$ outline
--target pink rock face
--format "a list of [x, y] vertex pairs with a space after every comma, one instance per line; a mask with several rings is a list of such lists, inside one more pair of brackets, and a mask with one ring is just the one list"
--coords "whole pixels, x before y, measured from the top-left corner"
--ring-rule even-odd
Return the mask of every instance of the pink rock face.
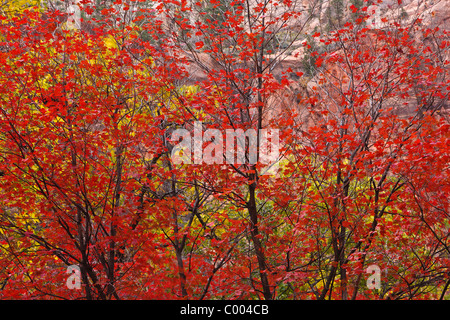
[[[296, 7], [300, 6], [302, 13], [299, 18], [290, 20], [284, 28], [293, 32], [299, 32], [303, 35], [289, 43], [289, 48], [280, 47], [271, 54], [266, 55], [269, 61], [273, 58], [273, 66], [270, 71], [276, 79], [280, 81], [282, 72], [289, 68], [293, 70], [292, 75], [303, 70], [302, 62], [309, 53], [305, 49], [304, 43], [306, 34], [312, 35], [318, 32], [327, 33], [324, 29], [330, 19], [334, 19], [335, 9], [331, 7], [333, 1], [324, 1], [319, 3], [318, 0], [306, 0], [296, 2]], [[424, 1], [414, 0], [378, 0], [368, 4], [368, 8], [365, 12], [372, 15], [367, 24], [371, 27], [381, 28], [395, 21], [406, 27], [422, 19], [421, 25], [433, 28], [437, 27], [443, 30], [450, 31], [450, 16], [448, 12], [449, 0], [428, 0]], [[186, 80], [189, 85], [207, 78], [208, 70], [219, 70], [221, 66], [209, 54], [198, 52], [194, 56], [186, 52], [189, 63], [187, 70], [190, 76]], [[352, 13], [351, 6], [352, 2], [348, 0], [342, 0], [342, 15], [340, 19], [342, 26], [348, 21]], [[298, 87], [305, 86], [305, 78], [300, 86], [297, 82], [298, 77], [293, 76], [293, 91], [298, 91]], [[307, 79], [307, 83], [314, 79]], [[309, 13], [313, 12], [312, 19]], [[320, 37], [314, 40], [319, 42]]]

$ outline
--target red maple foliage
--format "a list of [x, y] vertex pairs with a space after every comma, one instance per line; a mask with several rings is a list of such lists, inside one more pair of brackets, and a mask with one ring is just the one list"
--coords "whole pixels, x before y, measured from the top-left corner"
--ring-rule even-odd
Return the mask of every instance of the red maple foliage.
[[[450, 283], [449, 203], [450, 179], [448, 98], [449, 94], [449, 33], [443, 30], [429, 28], [416, 18], [406, 25], [383, 19], [383, 26], [370, 26], [367, 7], [348, 6], [355, 19], [320, 32], [308, 27], [315, 8], [308, 10], [295, 1], [149, 1], [117, 1], [104, 8], [86, 0], [77, 4], [83, 14], [80, 31], [63, 27], [67, 17], [58, 10], [34, 7], [12, 16], [0, 15], [0, 191], [0, 299], [443, 299]], [[208, 163], [205, 153], [217, 141], [206, 135], [207, 128], [218, 132], [255, 130], [259, 137], [269, 128], [271, 145], [278, 148], [277, 170], [267, 175], [260, 139], [254, 150], [257, 161], [251, 161], [250, 137], [241, 162], [218, 157]], [[193, 162], [178, 163], [173, 156], [178, 140], [174, 138], [180, 128], [193, 136]], [[372, 264], [381, 270], [379, 288], [371, 288], [366, 270]], [[200, 128], [205, 133], [201, 142], [194, 139]]]

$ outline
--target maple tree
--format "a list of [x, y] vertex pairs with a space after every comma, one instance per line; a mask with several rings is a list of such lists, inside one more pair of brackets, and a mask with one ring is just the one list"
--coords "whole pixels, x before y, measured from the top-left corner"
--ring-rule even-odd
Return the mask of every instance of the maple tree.
[[[330, 20], [324, 30], [309, 28], [314, 16], [322, 12], [321, 4], [282, 0], [192, 1], [115, 1], [110, 6], [96, 1], [77, 1], [82, 15], [81, 30], [66, 27], [67, 15], [53, 5], [22, 9], [12, 14], [2, 11], [0, 17], [1, 104], [0, 109], [0, 297], [30, 299], [387, 299], [445, 298], [449, 285], [449, 120], [447, 115], [449, 88], [449, 32], [424, 26], [419, 18], [408, 22], [383, 18], [380, 26], [371, 24], [371, 6], [355, 1], [347, 6], [352, 18], [344, 21], [345, 2], [335, 1], [325, 14]], [[269, 130], [269, 140], [274, 149], [277, 129], [280, 137], [275, 154], [278, 169], [267, 175], [263, 146], [258, 139], [254, 156], [248, 142], [243, 163], [204, 155], [218, 138], [205, 135], [191, 146], [195, 160], [189, 163], [174, 161], [177, 128], [196, 134], [200, 122], [200, 129], [235, 130]], [[367, 287], [367, 266], [374, 264], [381, 268], [381, 287], [375, 290]], [[68, 286], [68, 266], [79, 266], [81, 291]]]
[[[414, 26], [410, 29], [396, 28], [394, 32], [355, 27], [349, 24], [321, 41], [328, 45], [336, 44], [336, 49], [319, 57], [316, 63], [325, 65], [320, 73], [314, 96], [306, 98], [312, 112], [312, 126], [302, 134], [304, 141], [296, 154], [301, 185], [312, 185], [317, 193], [310, 199], [306, 199], [307, 221], [314, 217], [316, 222], [323, 219], [325, 230], [320, 228], [315, 231], [317, 242], [325, 241], [322, 247], [317, 244], [317, 257], [331, 259], [331, 269], [322, 279], [324, 288], [313, 293], [319, 298], [325, 298], [326, 293], [332, 296], [331, 287], [339, 271], [336, 295], [343, 299], [357, 298], [364, 265], [371, 262], [391, 273], [379, 296], [390, 294], [411, 298], [428, 290], [427, 284], [445, 280], [446, 260], [442, 255], [438, 259], [443, 265], [425, 263], [441, 250], [436, 244], [437, 239], [423, 229], [423, 225], [414, 221], [415, 209], [407, 205], [413, 182], [406, 176], [415, 175], [414, 163], [439, 167], [441, 174], [429, 171], [415, 183], [437, 180], [442, 192], [438, 198], [448, 198], [448, 153], [445, 146], [448, 142], [448, 120], [437, 115], [448, 100], [448, 63], [431, 47], [440, 41], [435, 37], [427, 43], [419, 27]], [[424, 142], [421, 138], [430, 135], [438, 139], [433, 160], [429, 159], [422, 163]], [[448, 211], [448, 203], [439, 202], [438, 210]], [[430, 218], [438, 212], [431, 210], [425, 214]], [[427, 79], [427, 90], [423, 90], [423, 79]], [[431, 188], [427, 191], [434, 194], [437, 189]], [[411, 35], [411, 30], [415, 31], [415, 39]], [[438, 32], [427, 30], [426, 34]]]

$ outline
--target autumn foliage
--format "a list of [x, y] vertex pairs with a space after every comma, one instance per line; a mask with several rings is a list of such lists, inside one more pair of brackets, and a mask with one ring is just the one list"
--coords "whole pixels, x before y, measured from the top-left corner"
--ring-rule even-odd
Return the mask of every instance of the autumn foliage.
[[[23, 6], [19, 2], [0, 14], [0, 299], [445, 299], [450, 281], [450, 206], [449, 33], [412, 18], [409, 22], [390, 16], [376, 25], [370, 22], [376, 5], [343, 3], [349, 14], [345, 24], [333, 19], [325, 30], [309, 28], [318, 7], [293, 1], [274, 0], [198, 1], [115, 1], [110, 6], [87, 0], [78, 3], [82, 17], [80, 29], [67, 28], [67, 11], [53, 6]], [[194, 130], [193, 122], [201, 122], [205, 129], [279, 130], [278, 171], [264, 175], [265, 163], [177, 163], [171, 155], [177, 142], [171, 137], [175, 129]], [[366, 284], [370, 264], [380, 267], [380, 288], [374, 289]], [[67, 286], [67, 267], [77, 265], [82, 288]], [[212, 140], [204, 139], [199, 148], [205, 149]]]

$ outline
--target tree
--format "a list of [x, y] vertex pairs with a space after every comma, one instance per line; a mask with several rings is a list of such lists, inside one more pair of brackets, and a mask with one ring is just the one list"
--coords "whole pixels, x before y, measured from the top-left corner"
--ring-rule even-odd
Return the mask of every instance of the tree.
[[[130, 257], [138, 258], [137, 249], [146, 245], [145, 239], [132, 223], [140, 208], [136, 194], [139, 184], [136, 178], [143, 173], [143, 151], [157, 153], [160, 144], [151, 137], [158, 137], [158, 117], [153, 118], [149, 104], [150, 96], [163, 89], [155, 84], [141, 67], [134, 65], [129, 53], [114, 46], [108, 48], [105, 36], [123, 38], [123, 33], [115, 33], [111, 30], [89, 36], [86, 43], [78, 32], [62, 31], [48, 37], [47, 25], [32, 22], [30, 14], [19, 21], [30, 33], [23, 33], [20, 42], [11, 43], [2, 54], [2, 60], [8, 67], [2, 75], [2, 88], [10, 88], [2, 92], [2, 170], [5, 174], [2, 180], [2, 189], [11, 191], [2, 199], [8, 206], [2, 214], [4, 251], [7, 255], [4, 274], [9, 274], [2, 293], [17, 290], [31, 296], [49, 295], [64, 298], [68, 293], [66, 286], [54, 285], [50, 280], [65, 277], [60, 264], [79, 265], [84, 289], [80, 296], [89, 299], [119, 297], [116, 286], [128, 286], [133, 272]], [[14, 25], [2, 24], [2, 34], [7, 38], [18, 30]], [[33, 37], [34, 32], [44, 34], [41, 38]], [[17, 274], [11, 271], [18, 267], [23, 271]], [[48, 13], [46, 23], [51, 23], [53, 19]], [[142, 135], [148, 138], [142, 142]]]
[[[371, 10], [361, 3], [332, 2], [339, 11], [338, 23], [325, 33], [317, 27], [324, 3], [287, 1], [154, 1], [147, 3], [116, 1], [113, 6], [87, 1], [78, 2], [82, 13], [81, 30], [68, 30], [63, 25], [66, 14], [53, 9], [28, 9], [24, 14], [1, 19], [0, 130], [0, 184], [2, 203], [0, 218], [0, 296], [6, 298], [109, 299], [297, 299], [444, 298], [448, 289], [448, 258], [449, 126], [445, 108], [448, 100], [448, 32], [429, 28], [413, 17], [409, 21], [383, 18], [381, 26], [370, 24]], [[374, 263], [381, 269], [381, 287], [375, 291], [366, 286], [366, 268]], [[78, 269], [82, 291], [66, 283], [79, 275], [65, 273]], [[268, 164], [279, 169], [266, 172]], [[179, 161], [180, 155], [192, 161]]]
[[[397, 297], [416, 297], [430, 289], [430, 284], [437, 285], [445, 278], [446, 262], [442, 265], [430, 264], [424, 261], [447, 260], [440, 252], [439, 238], [430, 234], [416, 216], [434, 216], [433, 209], [426, 213], [405, 205], [405, 197], [414, 189], [408, 176], [414, 175], [418, 184], [438, 179], [440, 185], [446, 189], [448, 175], [441, 165], [448, 162], [446, 148], [438, 142], [433, 150], [438, 153], [434, 164], [442, 170], [443, 176], [429, 170], [427, 175], [418, 175], [414, 163], [423, 168], [431, 164], [414, 146], [423, 146], [420, 136], [429, 134], [444, 143], [448, 137], [446, 120], [437, 116], [448, 100], [448, 61], [443, 60], [440, 52], [429, 47], [441, 42], [437, 30], [429, 30], [413, 25], [408, 29], [399, 28], [388, 23], [385, 29], [370, 30], [366, 27], [351, 24], [320, 39], [326, 45], [336, 44], [335, 49], [318, 56], [316, 64], [319, 68], [318, 85], [305, 99], [305, 103], [310, 103], [311, 116], [309, 129], [301, 133], [295, 161], [299, 174], [297, 183], [315, 190], [304, 201], [304, 214], [308, 222], [312, 218], [323, 223], [303, 223], [315, 229], [301, 228], [314, 235], [317, 242], [314, 254], [317, 260], [313, 264], [331, 264], [331, 268], [319, 277], [311, 277], [322, 286], [313, 291], [317, 298], [324, 299], [326, 295], [338, 297], [332, 287], [335, 282], [341, 299], [359, 298], [360, 284], [365, 265], [374, 263], [389, 273], [389, 280], [378, 294], [380, 298], [393, 291]], [[448, 203], [440, 203], [439, 209], [448, 212]], [[420, 87], [426, 78], [426, 88]], [[433, 40], [427, 43], [430, 33]], [[400, 239], [402, 247], [396, 245]]]

